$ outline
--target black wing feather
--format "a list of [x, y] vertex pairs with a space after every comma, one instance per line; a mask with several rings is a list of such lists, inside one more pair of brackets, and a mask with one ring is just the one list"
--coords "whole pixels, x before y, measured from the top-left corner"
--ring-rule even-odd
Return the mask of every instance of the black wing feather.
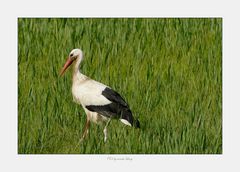
[[100, 114], [109, 118], [118, 118], [127, 120], [132, 126], [133, 124], [133, 118], [131, 110], [130, 110], [128, 105], [124, 99], [115, 91], [107, 87], [102, 91], [102, 95], [112, 102], [112, 103], [104, 105], [90, 105], [86, 106], [87, 109], [93, 112], [96, 112]]
[[102, 91], [102, 95], [104, 96], [109, 100], [113, 102], [121, 105], [125, 107], [128, 107], [128, 105], [124, 99], [115, 91], [107, 87]]

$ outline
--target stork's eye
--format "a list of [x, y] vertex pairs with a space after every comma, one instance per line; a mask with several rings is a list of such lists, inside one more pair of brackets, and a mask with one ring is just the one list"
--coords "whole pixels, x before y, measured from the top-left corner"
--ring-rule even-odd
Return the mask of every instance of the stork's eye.
[[73, 54], [70, 54], [70, 57], [73, 57]]

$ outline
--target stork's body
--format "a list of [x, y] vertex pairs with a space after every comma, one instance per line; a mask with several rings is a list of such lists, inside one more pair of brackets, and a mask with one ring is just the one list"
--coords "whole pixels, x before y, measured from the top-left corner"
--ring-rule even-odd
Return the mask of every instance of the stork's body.
[[87, 120], [85, 125], [83, 134], [82, 139], [86, 137], [90, 125], [90, 121], [98, 124], [101, 123], [105, 124], [104, 133], [104, 141], [108, 140], [107, 139], [107, 127], [111, 119], [118, 119], [126, 125], [139, 127], [139, 121], [134, 119], [128, 105], [122, 97], [116, 92], [109, 87], [103, 84], [93, 80], [82, 74], [79, 69], [80, 68], [80, 64], [83, 59], [83, 55], [81, 49], [75, 49], [71, 51], [71, 52], [66, 63], [61, 72], [61, 76], [67, 68], [74, 62], [72, 91], [74, 101], [79, 104], [81, 104], [87, 116]]

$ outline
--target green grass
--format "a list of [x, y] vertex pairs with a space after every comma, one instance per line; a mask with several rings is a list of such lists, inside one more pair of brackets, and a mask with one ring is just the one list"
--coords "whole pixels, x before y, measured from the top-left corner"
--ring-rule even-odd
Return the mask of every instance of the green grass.
[[[18, 18], [18, 154], [47, 154], [51, 153], [92, 154], [181, 154], [222, 154], [222, 149], [222, 18], [206, 19], [183, 18], [167, 19], [162, 18], [156, 19], [59, 19], [30, 19]], [[126, 99], [135, 117], [139, 118], [141, 125], [140, 131], [124, 125], [118, 121], [112, 121], [109, 126], [109, 135], [107, 144], [103, 140], [103, 127], [92, 123], [89, 136], [83, 143], [79, 143], [86, 117], [83, 109], [72, 101], [71, 89], [72, 81], [72, 71], [67, 71], [63, 77], [59, 77], [59, 73], [69, 53], [74, 48], [81, 48], [85, 56], [81, 69], [82, 73], [115, 89]]]

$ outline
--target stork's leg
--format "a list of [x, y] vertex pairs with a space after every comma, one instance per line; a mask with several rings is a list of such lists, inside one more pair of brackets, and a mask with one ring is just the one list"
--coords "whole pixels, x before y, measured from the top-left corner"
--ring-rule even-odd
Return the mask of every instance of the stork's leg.
[[90, 120], [87, 118], [84, 128], [83, 134], [81, 140], [82, 142], [88, 133], [90, 125]]
[[107, 127], [109, 124], [111, 119], [110, 118], [107, 122], [106, 126], [105, 126], [103, 131], [104, 135], [104, 142], [108, 141], [107, 140]]

